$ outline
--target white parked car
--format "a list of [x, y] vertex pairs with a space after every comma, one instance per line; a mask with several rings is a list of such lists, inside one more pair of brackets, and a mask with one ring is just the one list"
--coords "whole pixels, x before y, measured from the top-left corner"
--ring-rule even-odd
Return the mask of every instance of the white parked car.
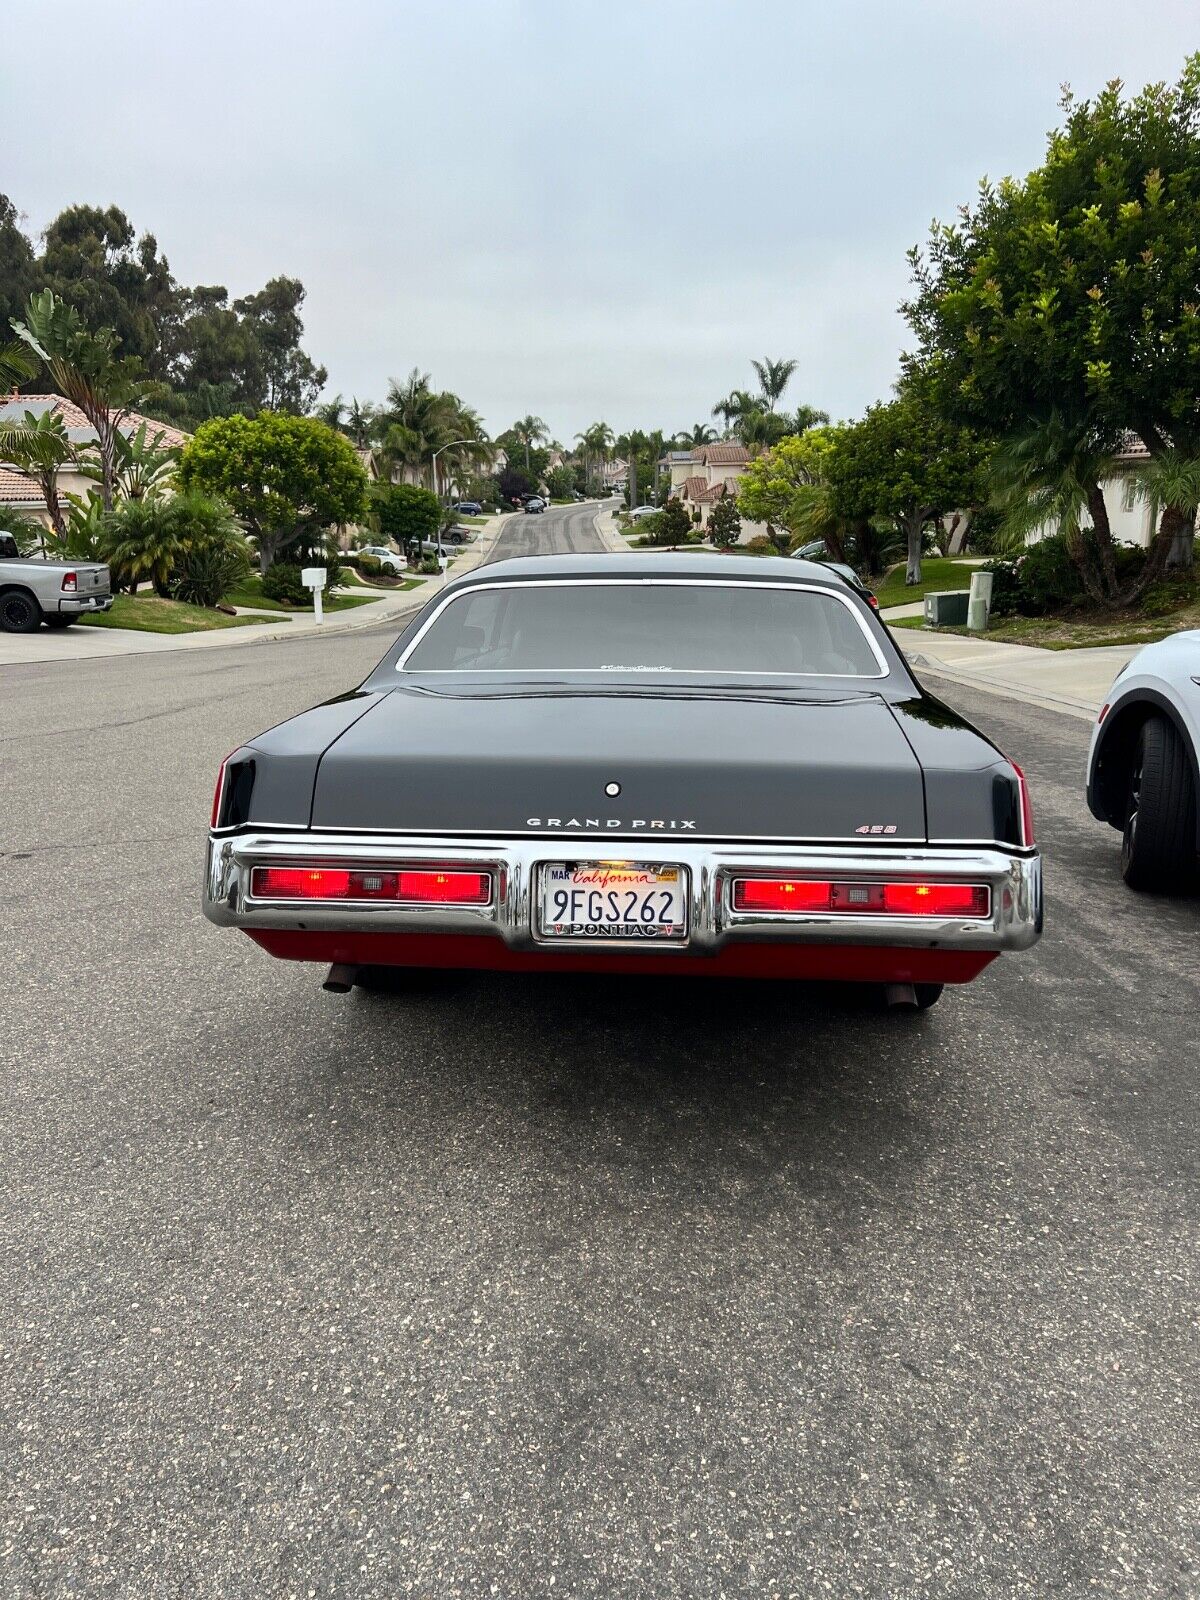
[[651, 505], [641, 505], [633, 509], [629, 514], [632, 521], [639, 521], [647, 517], [658, 514], [661, 508]]
[[379, 560], [384, 570], [393, 574], [399, 574], [406, 570], [405, 558], [389, 547], [377, 546], [365, 546], [359, 548], [356, 554], [361, 555], [369, 555]]
[[1093, 731], [1088, 761], [1087, 800], [1092, 814], [1122, 832], [1121, 872], [1132, 888], [1163, 892], [1185, 890], [1195, 881], [1200, 851], [1200, 630], [1182, 632], [1142, 648], [1118, 674]]

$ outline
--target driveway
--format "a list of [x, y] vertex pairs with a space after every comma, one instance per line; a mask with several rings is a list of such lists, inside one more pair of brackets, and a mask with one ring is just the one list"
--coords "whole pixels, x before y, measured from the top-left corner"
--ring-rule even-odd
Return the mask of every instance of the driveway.
[[[0, 1429], [0, 1592], [7, 1596], [567, 1596], [1180, 1597], [1197, 1593], [1195, 1497], [1198, 904], [1134, 897], [1116, 876], [1117, 836], [1087, 816], [1081, 792], [1087, 726], [1072, 718], [943, 685], [1028, 771], [1048, 868], [1047, 938], [919, 1018], [879, 1015], [862, 996], [819, 987], [478, 977], [439, 983], [408, 999], [323, 993], [317, 970], [280, 963], [200, 918], [199, 874], [211, 785], [221, 756], [258, 729], [357, 682], [387, 647], [383, 630], [264, 646], [6, 669], [1, 749], [5, 1027], [0, 1035]], [[515, 521], [513, 538], [546, 537], [554, 515]]]

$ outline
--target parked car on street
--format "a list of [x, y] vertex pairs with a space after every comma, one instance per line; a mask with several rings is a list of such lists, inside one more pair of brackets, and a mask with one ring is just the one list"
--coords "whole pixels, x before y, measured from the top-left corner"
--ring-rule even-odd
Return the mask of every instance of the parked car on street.
[[1167, 893], [1185, 891], [1195, 887], [1200, 849], [1200, 630], [1189, 630], [1143, 647], [1117, 675], [1092, 733], [1087, 770], [1087, 801], [1092, 814], [1122, 833], [1120, 870], [1132, 888]]
[[527, 498], [524, 504], [524, 512], [527, 514], [541, 514], [545, 512], [546, 508], [546, 502], [539, 496], [534, 495]]
[[889, 1005], [928, 1008], [947, 984], [970, 981], [1000, 952], [1030, 947], [1042, 932], [1041, 869], [1024, 775], [991, 742], [923, 690], [873, 610], [842, 578], [819, 565], [749, 557], [669, 554], [529, 557], [479, 569], [451, 584], [422, 609], [362, 685], [249, 741], [222, 764], [214, 796], [203, 905], [212, 922], [241, 929], [275, 957], [329, 963], [328, 988], [389, 987], [408, 969], [429, 967], [857, 981], [884, 986]]
[[403, 573], [406, 569], [405, 558], [390, 547], [369, 545], [360, 547], [356, 553], [360, 555], [370, 555], [379, 561], [384, 570], [393, 575]]
[[658, 513], [661, 508], [648, 504], [643, 504], [633, 509], [629, 514], [630, 518], [635, 522]]
[[873, 609], [878, 610], [878, 602], [874, 593], [851, 565], [843, 562], [830, 560], [826, 557], [824, 541], [817, 541], [816, 546], [808, 545], [790, 553], [788, 559], [801, 559], [817, 561], [831, 570], [836, 572], [852, 587], [863, 596]]
[[109, 567], [101, 563], [22, 556], [14, 535], [0, 530], [0, 632], [35, 632], [42, 623], [52, 629], [65, 628], [85, 614], [109, 611], [113, 603]]
[[444, 530], [442, 535], [443, 543], [458, 546], [474, 542], [477, 537], [477, 530], [467, 526], [454, 524]]
[[458, 515], [472, 515], [477, 516], [482, 514], [482, 505], [474, 501], [460, 501], [452, 506], [452, 510]]

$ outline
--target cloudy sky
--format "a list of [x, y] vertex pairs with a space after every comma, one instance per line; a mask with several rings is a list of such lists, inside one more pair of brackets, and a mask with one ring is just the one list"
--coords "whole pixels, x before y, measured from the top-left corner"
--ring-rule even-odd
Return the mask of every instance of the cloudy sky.
[[904, 250], [972, 194], [981, 174], [1023, 173], [1039, 159], [1064, 79], [1085, 94], [1115, 75], [1132, 85], [1177, 74], [1185, 52], [1200, 45], [1196, 0], [821, 0], [321, 0], [61, 0], [8, 11], [0, 70], [0, 182], [36, 234], [68, 202], [118, 203], [139, 230], [154, 231], [178, 278], [248, 292], [282, 271], [307, 284], [306, 347], [330, 369], [330, 389], [373, 399], [415, 364], [478, 408], [494, 432], [533, 410], [565, 441], [593, 420], [670, 431], [707, 418], [714, 399], [751, 381], [750, 356], [795, 356], [801, 364], [790, 395], [849, 417], [890, 389], [905, 331], [895, 309], [908, 281]]

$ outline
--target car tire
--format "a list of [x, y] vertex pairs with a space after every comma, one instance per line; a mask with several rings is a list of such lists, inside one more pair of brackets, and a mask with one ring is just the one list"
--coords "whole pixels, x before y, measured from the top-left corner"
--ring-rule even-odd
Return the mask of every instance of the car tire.
[[1196, 862], [1196, 796], [1183, 740], [1173, 723], [1163, 716], [1151, 716], [1144, 722], [1138, 734], [1130, 776], [1121, 852], [1121, 873], [1127, 885], [1136, 890], [1169, 894], [1187, 886], [1194, 877]]
[[29, 592], [21, 589], [11, 589], [0, 593], [0, 631], [15, 633], [31, 633], [37, 630], [44, 616], [37, 601]]
[[450, 543], [455, 546], [461, 546], [463, 541], [461, 533], [450, 532], [447, 537]]
[[44, 614], [43, 620], [48, 628], [59, 630], [64, 629], [74, 624], [76, 618], [71, 615], [66, 615], [61, 614]]

